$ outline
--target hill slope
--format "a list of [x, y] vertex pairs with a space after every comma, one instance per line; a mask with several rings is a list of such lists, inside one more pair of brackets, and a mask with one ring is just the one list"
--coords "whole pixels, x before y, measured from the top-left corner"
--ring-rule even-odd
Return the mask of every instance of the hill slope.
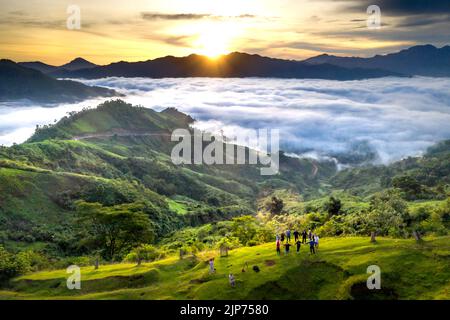
[[[217, 165], [209, 166], [187, 165], [177, 166], [172, 163], [170, 155], [174, 142], [170, 142], [170, 132], [176, 128], [188, 128], [193, 119], [173, 109], [158, 112], [142, 107], [134, 107], [119, 100], [106, 102], [95, 109], [88, 109], [64, 118], [55, 124], [38, 128], [33, 136], [24, 144], [0, 148], [0, 229], [7, 241], [21, 242], [25, 244], [35, 241], [42, 241], [50, 245], [56, 245], [56, 250], [64, 249], [71, 231], [60, 226], [72, 223], [65, 218], [73, 216], [75, 201], [99, 202], [106, 206], [145, 202], [154, 207], [151, 219], [155, 222], [156, 234], [160, 236], [184, 226], [193, 226], [217, 220], [225, 220], [237, 215], [254, 213], [259, 192], [263, 190], [281, 187], [294, 189], [307, 195], [316, 192], [321, 179], [336, 172], [334, 163], [316, 163], [312, 160], [291, 158], [281, 155], [282, 172], [276, 176], [261, 176], [258, 165]], [[39, 223], [48, 219], [46, 226], [42, 228]], [[314, 174], [317, 167], [321, 173]]]
[[369, 58], [351, 57], [342, 57], [324, 54], [304, 60], [304, 62], [311, 65], [330, 64], [337, 66], [349, 68], [378, 68], [389, 71], [412, 75], [431, 76], [447, 77], [450, 76], [450, 46], [445, 46], [441, 48], [437, 48], [431, 45], [421, 45], [405, 49], [398, 52], [385, 55], [378, 55]]
[[38, 61], [30, 62], [18, 62], [19, 65], [29, 68], [34, 69], [46, 74], [50, 74], [56, 77], [58, 72], [67, 71], [67, 70], [72, 71], [81, 69], [86, 68], [96, 67], [97, 65], [88, 61], [85, 59], [78, 57], [67, 63], [60, 66], [56, 66], [43, 63]]
[[99, 96], [109, 97], [118, 95], [114, 90], [98, 87], [90, 87], [78, 82], [66, 80], [56, 80], [36, 70], [24, 67], [8, 60], [0, 60], [0, 101], [21, 99], [25, 99], [47, 103], [76, 101]]
[[[334, 238], [322, 239], [320, 249], [316, 255], [310, 256], [306, 246], [301, 248], [299, 256], [294, 251], [288, 256], [277, 256], [273, 244], [231, 250], [228, 257], [215, 257], [216, 274], [208, 274], [208, 257], [217, 256], [217, 252], [206, 252], [195, 258], [186, 258], [180, 261], [177, 256], [139, 266], [128, 264], [105, 265], [96, 270], [92, 267], [83, 267], [81, 271], [82, 279], [81, 290], [68, 290], [66, 286], [67, 274], [65, 270], [42, 272], [23, 276], [13, 280], [9, 291], [0, 291], [0, 299], [229, 299], [234, 300], [257, 299], [436, 299], [449, 299], [450, 271], [449, 257], [450, 253], [450, 237], [431, 238], [419, 244], [411, 240], [396, 240], [382, 237], [376, 244], [371, 244], [368, 238]], [[369, 275], [366, 270], [369, 265], [378, 265], [381, 270], [381, 290], [367, 290], [366, 281]], [[232, 272], [236, 278], [236, 289], [229, 286], [227, 276]], [[245, 273], [240, 272], [247, 262], [249, 266]], [[252, 267], [257, 265], [261, 272], [253, 272]]]

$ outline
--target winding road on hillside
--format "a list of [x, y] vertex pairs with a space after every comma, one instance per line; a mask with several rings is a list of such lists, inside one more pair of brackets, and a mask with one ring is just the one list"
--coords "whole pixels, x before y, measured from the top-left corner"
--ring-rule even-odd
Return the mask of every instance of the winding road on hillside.
[[119, 133], [100, 133], [92, 134], [77, 136], [72, 137], [72, 140], [77, 140], [75, 141], [90, 139], [100, 138], [104, 138], [115, 137], [115, 136], [120, 137], [141, 136], [160, 136], [171, 137], [171, 134], [165, 133], [147, 133], [127, 132], [121, 132]]

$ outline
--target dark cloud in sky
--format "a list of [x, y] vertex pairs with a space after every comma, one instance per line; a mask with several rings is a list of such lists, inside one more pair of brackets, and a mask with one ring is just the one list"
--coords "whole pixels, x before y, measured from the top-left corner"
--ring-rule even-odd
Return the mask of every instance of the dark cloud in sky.
[[410, 16], [403, 18], [396, 24], [396, 27], [414, 27], [431, 25], [444, 23], [449, 24], [450, 22], [450, 14], [446, 15], [443, 15], [425, 16], [418, 15]]
[[212, 16], [209, 14], [205, 14], [187, 13], [167, 14], [167, 13], [145, 12], [141, 12], [141, 17], [146, 20], [194, 20], [206, 18]]
[[354, 11], [363, 11], [370, 5], [378, 5], [383, 13], [391, 15], [412, 15], [435, 14], [450, 14], [450, 0], [334, 0], [337, 2], [345, 3], [346, 7]]
[[151, 20], [149, 21], [158, 20], [197, 20], [209, 18], [212, 19], [228, 19], [226, 18], [234, 19], [239, 18], [237, 19], [254, 18], [257, 16], [250, 14], [243, 14], [235, 16], [221, 16], [209, 14], [187, 13], [173, 13], [148, 12], [142, 12], [141, 17], [145, 20]]

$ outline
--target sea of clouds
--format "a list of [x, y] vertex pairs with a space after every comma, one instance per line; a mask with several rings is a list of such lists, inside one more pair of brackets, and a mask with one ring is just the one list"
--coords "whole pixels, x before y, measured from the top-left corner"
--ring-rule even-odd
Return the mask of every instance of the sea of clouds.
[[[386, 163], [408, 156], [420, 155], [429, 146], [438, 141], [450, 138], [450, 78], [435, 78], [415, 77], [411, 78], [386, 78], [357, 81], [339, 81], [296, 79], [221, 79], [199, 78], [175, 79], [113, 78], [90, 80], [79, 80], [87, 84], [112, 88], [126, 95], [123, 99], [130, 103], [160, 110], [171, 106], [190, 115], [197, 120], [196, 127], [217, 132], [221, 130], [226, 136], [252, 129], [264, 128], [280, 130], [281, 148], [291, 154], [315, 157], [337, 157], [341, 154], [370, 152], [374, 154], [370, 161]], [[71, 111], [98, 104], [103, 99], [95, 99], [75, 104], [63, 104], [45, 108], [30, 103], [0, 104], [0, 144], [20, 143], [31, 135], [36, 124], [50, 123]]]

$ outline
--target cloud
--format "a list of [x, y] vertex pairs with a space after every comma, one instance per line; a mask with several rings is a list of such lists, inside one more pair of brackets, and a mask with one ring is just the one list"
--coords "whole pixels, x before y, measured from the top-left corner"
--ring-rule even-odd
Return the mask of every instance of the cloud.
[[210, 16], [210, 14], [185, 13], [170, 14], [166, 13], [145, 12], [141, 12], [141, 17], [145, 20], [191, 20], [202, 19]]
[[424, 17], [419, 15], [409, 16], [406, 17], [401, 19], [400, 20], [395, 26], [396, 27], [403, 28], [407, 27], [406, 28], [422, 26], [426, 26], [438, 24], [447, 24], [447, 28], [450, 21], [450, 15], [446, 14], [443, 15], [427, 16]]
[[204, 13], [205, 14], [193, 13], [173, 13], [175, 14], [170, 13], [148, 12], [141, 12], [141, 16], [144, 20], [148, 20], [152, 21], [157, 20], [196, 20], [208, 18], [213, 19], [239, 19], [254, 18], [257, 16], [250, 14], [243, 14], [235, 16], [226, 16], [216, 15]]
[[381, 8], [382, 12], [394, 15], [435, 14], [446, 13], [450, 12], [450, 0], [379, 0], [375, 1], [371, 0], [332, 0], [335, 2], [340, 2], [344, 4], [347, 10], [366, 12], [365, 9], [370, 5], [377, 5]]
[[[358, 159], [386, 163], [408, 156], [420, 155], [429, 146], [441, 140], [450, 138], [450, 78], [388, 78], [345, 82], [322, 80], [294, 79], [220, 79], [198, 78], [176, 79], [112, 78], [82, 81], [87, 84], [113, 88], [127, 95], [124, 99], [128, 102], [159, 110], [169, 107], [174, 107], [193, 116], [201, 128], [218, 132], [222, 129], [226, 136], [232, 136], [237, 132], [261, 128], [279, 128], [281, 137], [281, 146], [284, 151], [299, 155], [314, 155], [319, 158], [335, 158], [346, 164], [345, 156], [349, 154]], [[94, 106], [99, 102], [95, 100], [73, 105], [60, 105], [52, 109], [43, 109], [35, 105], [20, 109], [0, 104], [0, 143], [22, 142], [37, 124], [49, 123], [71, 110], [78, 110], [85, 106]], [[19, 133], [14, 140], [14, 131]]]

